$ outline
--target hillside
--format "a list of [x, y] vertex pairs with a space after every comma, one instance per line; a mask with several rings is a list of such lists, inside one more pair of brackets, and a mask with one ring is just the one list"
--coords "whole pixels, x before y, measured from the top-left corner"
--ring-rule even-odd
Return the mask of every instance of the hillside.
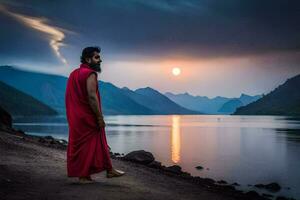
[[156, 90], [152, 88], [148, 87], [144, 88], [140, 88], [133, 91], [127, 88], [123, 88], [123, 93], [125, 94], [136, 102], [152, 110], [154, 114], [158, 114], [162, 113], [167, 114], [200, 114], [202, 113], [196, 111], [190, 110], [179, 105], [174, 102], [167, 97]]
[[54, 115], [58, 113], [53, 109], [41, 102], [31, 96], [28, 95], [0, 81], [0, 106], [5, 110], [12, 114], [14, 116], [23, 116], [50, 115]]
[[223, 113], [230, 113], [234, 112], [237, 108], [243, 106], [243, 103], [238, 99], [233, 99], [223, 104], [223, 105], [218, 111], [218, 112]]
[[283, 84], [279, 86], [268, 94], [264, 96], [260, 99], [255, 102], [249, 104], [249, 105], [238, 108], [234, 114], [237, 115], [300, 115], [300, 74], [289, 79]]
[[10, 66], [0, 66], [0, 80], [9, 85], [37, 99], [47, 105], [51, 107], [57, 111], [62, 114], [65, 112], [65, 105], [64, 98], [66, 85], [66, 81], [67, 81], [66, 77], [54, 75], [33, 72], [21, 70]]
[[143, 114], [147, 115], [149, 114], [153, 114], [152, 110], [136, 102], [122, 92], [122, 89], [119, 88], [110, 83], [101, 81], [101, 83], [99, 83], [99, 87], [101, 95], [101, 102], [104, 109], [104, 113], [115, 114]]

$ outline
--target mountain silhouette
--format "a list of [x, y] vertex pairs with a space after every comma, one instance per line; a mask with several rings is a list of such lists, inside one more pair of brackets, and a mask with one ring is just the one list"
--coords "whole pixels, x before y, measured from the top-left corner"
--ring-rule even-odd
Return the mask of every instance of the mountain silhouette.
[[251, 102], [255, 101], [261, 97], [261, 95], [252, 96], [248, 95], [242, 93], [240, 97], [238, 98], [231, 98], [218, 96], [214, 98], [209, 98], [205, 96], [194, 96], [186, 92], [187, 93], [178, 94], [174, 94], [170, 92], [166, 92], [165, 95], [173, 101], [178, 104], [184, 107], [204, 113], [209, 114], [229, 114], [233, 113], [236, 109], [237, 107], [249, 104]]
[[49, 115], [54, 115], [58, 114], [55, 110], [29, 95], [14, 88], [0, 81], [0, 106], [9, 113], [14, 116], [30, 116]]
[[291, 78], [290, 78], [283, 84], [279, 86], [269, 93], [258, 100], [245, 106], [238, 108], [234, 114], [237, 115], [300, 115], [300, 74], [296, 76]]

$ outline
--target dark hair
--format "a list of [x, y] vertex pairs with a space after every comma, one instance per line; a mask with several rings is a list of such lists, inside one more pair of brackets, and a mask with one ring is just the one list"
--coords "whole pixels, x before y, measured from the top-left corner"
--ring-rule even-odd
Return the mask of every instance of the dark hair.
[[86, 60], [86, 58], [92, 58], [94, 54], [94, 52], [100, 53], [101, 50], [100, 47], [94, 46], [96, 47], [87, 47], [83, 49], [81, 57], [81, 63], [87, 63]]

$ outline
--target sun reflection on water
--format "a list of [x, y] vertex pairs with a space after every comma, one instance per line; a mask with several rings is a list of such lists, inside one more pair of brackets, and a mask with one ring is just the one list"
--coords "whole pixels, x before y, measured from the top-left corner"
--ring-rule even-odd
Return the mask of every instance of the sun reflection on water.
[[173, 115], [172, 117], [172, 121], [171, 138], [171, 152], [172, 160], [174, 163], [178, 163], [180, 160], [180, 150], [181, 146], [180, 139], [181, 139], [180, 134], [180, 116], [178, 115]]

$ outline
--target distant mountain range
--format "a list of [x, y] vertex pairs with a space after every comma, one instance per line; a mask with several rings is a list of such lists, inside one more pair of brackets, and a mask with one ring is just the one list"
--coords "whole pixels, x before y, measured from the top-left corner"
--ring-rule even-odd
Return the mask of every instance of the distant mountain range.
[[190, 110], [179, 105], [172, 101], [167, 97], [156, 90], [153, 89], [149, 87], [137, 89], [133, 91], [125, 87], [121, 89], [123, 93], [124, 94], [135, 101], [136, 102], [152, 110], [154, 112], [151, 114], [161, 114], [159, 113], [172, 114], [174, 113], [181, 114], [187, 113], [192, 114], [201, 114], [201, 112]]
[[289, 79], [283, 84], [279, 86], [275, 89], [266, 95], [265, 95], [260, 99], [254, 102], [242, 107], [238, 108], [234, 114], [237, 115], [300, 115], [300, 74], [296, 76]]
[[246, 105], [261, 98], [261, 95], [251, 96], [244, 94], [240, 94], [242, 95], [238, 98], [230, 98], [218, 96], [214, 98], [209, 98], [205, 96], [195, 96], [191, 95], [188, 93], [179, 94], [175, 94], [168, 92], [164, 94], [173, 101], [178, 104], [189, 109], [199, 111], [203, 113], [212, 114], [230, 114], [234, 112], [238, 107]]
[[[163, 94], [152, 88], [148, 87], [132, 90], [126, 87], [120, 88], [108, 82], [99, 81], [99, 86], [104, 114], [133, 114], [137, 115], [166, 114], [225, 114], [252, 115], [300, 115], [300, 75], [289, 79], [283, 84], [268, 94], [263, 96], [259, 95], [253, 96], [242, 94], [237, 98], [230, 98], [218, 96], [214, 98], [209, 98], [205, 96], [194, 96], [187, 93], [179, 94], [175, 94], [168, 92]], [[14, 115], [53, 114], [57, 113], [61, 114], [65, 114], [65, 90], [67, 81], [67, 77], [46, 74], [34, 72], [25, 71], [9, 66], [0, 66], [0, 102], [0, 106]]]
[[[177, 104], [159, 92], [149, 87], [140, 89], [133, 91], [127, 88], [119, 88], [112, 84], [107, 82], [99, 81], [99, 87], [101, 96], [103, 112], [105, 114], [141, 114], [145, 115], [152, 114], [201, 114], [201, 112], [188, 109]], [[41, 73], [25, 71], [9, 66], [0, 66], [0, 80], [13, 87], [35, 98], [56, 110], [61, 114], [65, 114], [65, 93], [67, 78], [62, 76], [45, 74]]]
[[6, 110], [7, 111], [14, 116], [28, 116], [47, 115], [54, 115], [58, 114], [55, 110], [43, 103], [29, 95], [14, 88], [0, 81], [0, 107], [2, 107], [2, 110]]

